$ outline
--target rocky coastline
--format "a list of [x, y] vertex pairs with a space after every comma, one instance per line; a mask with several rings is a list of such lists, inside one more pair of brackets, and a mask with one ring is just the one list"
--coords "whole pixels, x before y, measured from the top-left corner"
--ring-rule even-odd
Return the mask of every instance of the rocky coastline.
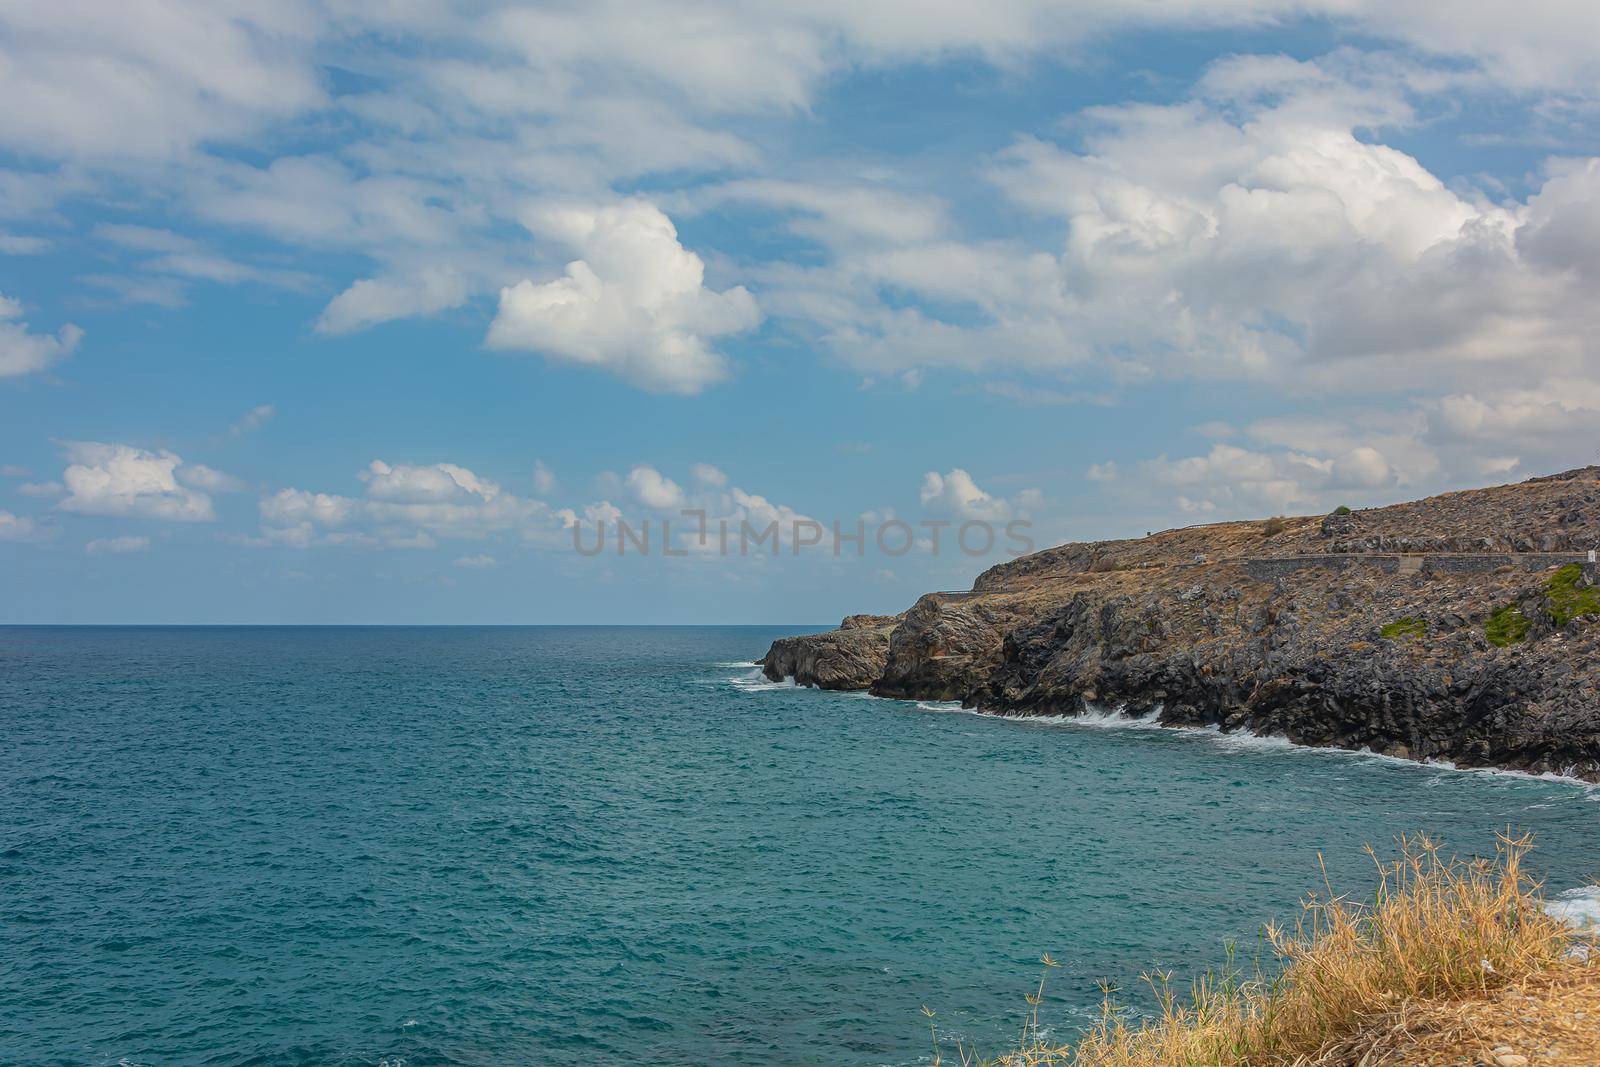
[[1140, 539], [1068, 544], [1000, 564], [980, 574], [969, 593], [928, 593], [898, 616], [851, 616], [832, 632], [778, 639], [759, 663], [769, 679], [891, 697], [950, 701], [1004, 715], [1076, 715], [1092, 705], [1156, 716], [1160, 723], [1282, 736], [1296, 743], [1600, 780], [1600, 587], [1588, 553], [1600, 543], [1600, 467], [1587, 467], [1516, 484], [1459, 492], [1403, 504], [1320, 516], [1213, 524], [1166, 531]]

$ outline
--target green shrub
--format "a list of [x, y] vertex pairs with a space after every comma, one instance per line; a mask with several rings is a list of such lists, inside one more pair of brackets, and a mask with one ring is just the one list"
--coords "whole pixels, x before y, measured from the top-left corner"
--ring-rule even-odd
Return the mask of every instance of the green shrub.
[[1574, 563], [1561, 567], [1546, 583], [1548, 613], [1557, 626], [1563, 626], [1580, 616], [1600, 613], [1600, 591], [1593, 587], [1579, 587], [1583, 571], [1579, 564]]
[[1352, 514], [1352, 509], [1344, 505], [1339, 505], [1332, 514], [1340, 516], [1346, 516]]
[[1262, 535], [1265, 537], [1271, 537], [1283, 532], [1287, 527], [1287, 521], [1282, 517], [1273, 517], [1265, 521], [1262, 526]]
[[1426, 622], [1420, 618], [1405, 616], [1380, 628], [1380, 636], [1389, 640], [1401, 640], [1420, 639], [1426, 635]]
[[1485, 634], [1490, 643], [1500, 648], [1525, 641], [1531, 623], [1514, 603], [1502, 607], [1491, 614], [1485, 624]]

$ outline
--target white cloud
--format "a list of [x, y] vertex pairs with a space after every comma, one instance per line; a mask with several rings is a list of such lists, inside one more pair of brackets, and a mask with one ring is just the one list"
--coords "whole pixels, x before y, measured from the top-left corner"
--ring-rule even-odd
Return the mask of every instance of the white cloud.
[[1369, 446], [1359, 446], [1335, 457], [1332, 471], [1331, 484], [1342, 487], [1369, 489], [1386, 486], [1394, 482], [1394, 475], [1385, 456], [1376, 449]]
[[253, 408], [229, 428], [230, 435], [234, 437], [244, 436], [262, 427], [276, 415], [275, 405], [269, 404], [262, 404]]
[[1591, 285], [1600, 278], [1600, 159], [1592, 158], [1585, 160], [1555, 160], [1550, 165], [1550, 177], [1535, 195], [1529, 199], [1525, 216], [1516, 236], [1517, 249], [1531, 261], [1555, 270], [1569, 271]]
[[147, 305], [166, 308], [184, 307], [188, 301], [188, 288], [182, 281], [174, 278], [95, 273], [80, 275], [78, 280], [89, 286], [109, 293], [115, 303], [126, 306]]
[[184, 467], [181, 457], [168, 451], [153, 452], [126, 445], [91, 442], [68, 442], [65, 447], [71, 462], [61, 476], [68, 495], [56, 506], [62, 510], [86, 514], [141, 517], [177, 521], [210, 521], [216, 518], [210, 497], [204, 492], [181, 483], [177, 474]]
[[[1553, 164], [1543, 188], [1523, 205], [1445, 183], [1415, 159], [1374, 139], [1370, 127], [1412, 121], [1413, 102], [1424, 89], [1443, 92], [1474, 76], [1455, 69], [1341, 52], [1307, 64], [1276, 57], [1240, 57], [1216, 63], [1188, 100], [1165, 106], [1094, 107], [1071, 117], [1071, 148], [1025, 139], [999, 156], [990, 172], [1002, 190], [1041, 219], [1037, 239], [890, 238], [841, 248], [824, 266], [770, 265], [756, 269], [767, 313], [808, 331], [853, 365], [877, 377], [933, 366], [1046, 370], [1123, 386], [1188, 377], [1242, 380], [1277, 391], [1384, 394], [1466, 380], [1497, 389], [1520, 387], [1534, 374], [1600, 375], [1600, 313], [1589, 296], [1600, 269], [1591, 237], [1600, 233], [1600, 161]], [[1058, 231], [1057, 249], [1039, 247]]]
[[532, 483], [535, 491], [542, 496], [547, 496], [555, 490], [557, 483], [554, 473], [542, 459], [536, 459], [533, 466]]
[[0, 293], [0, 378], [23, 375], [41, 370], [61, 360], [75, 350], [84, 332], [74, 324], [64, 324], [55, 336], [30, 332], [28, 324], [20, 319], [24, 309], [19, 302]]
[[211, 493], [241, 492], [247, 487], [241, 479], [201, 464], [184, 464], [177, 471], [178, 480], [188, 486]]
[[360, 477], [367, 483], [369, 495], [380, 500], [408, 503], [437, 503], [475, 497], [491, 501], [501, 493], [499, 486], [458, 465], [445, 463], [422, 466], [402, 464], [392, 465], [380, 460], [374, 460]]
[[[622, 486], [645, 512], [641, 514], [625, 513], [608, 500], [588, 505], [580, 513], [569, 509], [558, 513], [567, 528], [578, 526], [581, 544], [592, 545], [603, 521], [614, 546], [618, 521], [638, 531], [648, 526], [658, 539], [664, 524], [670, 530], [673, 549], [701, 562], [719, 558], [748, 559], [771, 553], [772, 535], [769, 529], [775, 523], [781, 554], [792, 555], [796, 539], [806, 542], [800, 547], [820, 553], [830, 551], [833, 544], [831, 527], [781, 502], [727, 483], [727, 476], [717, 468], [704, 463], [693, 465], [692, 489], [687, 489], [652, 466], [641, 465], [632, 469]], [[699, 516], [680, 514], [684, 509], [704, 513], [703, 525]], [[570, 534], [561, 547], [572, 545]]]
[[709, 346], [716, 338], [753, 329], [761, 319], [755, 300], [742, 286], [719, 292], [704, 286], [704, 262], [680, 244], [671, 221], [655, 206], [639, 199], [613, 205], [537, 212], [528, 222], [533, 233], [575, 249], [581, 257], [567, 265], [565, 277], [542, 284], [526, 279], [501, 291], [500, 305], [485, 342], [492, 348], [535, 350], [557, 360], [606, 369], [632, 384], [652, 391], [691, 394], [727, 376], [726, 360]]
[[725, 472], [713, 465], [701, 462], [693, 465], [691, 469], [691, 474], [695, 482], [700, 485], [711, 488], [720, 488], [727, 484], [728, 478]]
[[[63, 197], [135, 183], [147, 202], [182, 204], [203, 221], [251, 229], [300, 252], [347, 251], [371, 261], [353, 270], [319, 254], [318, 271], [350, 271], [315, 325], [327, 334], [462, 306], [484, 293], [504, 292], [490, 342], [601, 368], [660, 392], [694, 392], [727, 373], [716, 342], [759, 321], [755, 301], [742, 288], [709, 289], [669, 226], [651, 242], [682, 260], [666, 269], [616, 270], [579, 245], [571, 273], [552, 279], [547, 255], [511, 245], [505, 224], [538, 196], [543, 217], [558, 197], [594, 203], [646, 179], [660, 201], [692, 212], [720, 204], [755, 205], [786, 213], [785, 225], [854, 260], [846, 269], [799, 275], [770, 301], [853, 360], [903, 370], [917, 362], [971, 364], [976, 350], [1037, 367], [1080, 363], [1105, 340], [1072, 330], [1082, 306], [1059, 259], [1031, 245], [954, 240], [949, 208], [909, 176], [846, 162], [796, 160], [759, 138], [784, 119], [814, 123], [819, 88], [851, 74], [954, 59], [1016, 72], [1030, 56], [1058, 57], [1129, 31], [1189, 32], [1324, 20], [1351, 39], [1399, 42], [1446, 61], [1382, 75], [1383, 58], [1327, 71], [1275, 57], [1219, 65], [1201, 89], [1201, 109], [1239, 115], [1246, 140], [1266, 98], [1288, 86], [1306, 122], [1326, 121], [1328, 99], [1387, 109], [1384, 92], [1442, 93], [1441, 85], [1538, 92], [1582, 115], [1600, 78], [1592, 4], [1399, 6], [1374, 0], [1220, 0], [1166, 5], [1008, 0], [982, 5], [742, 4], [604, 0], [572, 7], [395, 3], [377, 5], [130, 0], [109, 13], [59, 5], [12, 5], [0, 13], [0, 95], [30, 102], [0, 117], [0, 144], [42, 169], [0, 176], [0, 214], [41, 215]], [[149, 266], [188, 278], [304, 285], [305, 276], [211, 255], [183, 232], [112, 224], [96, 231], [107, 243], [157, 256]], [[951, 289], [991, 321], [981, 329], [875, 300], [877, 285], [938, 288], [947, 271]], [[1148, 202], [1153, 232], [1179, 223], [1195, 205], [1133, 175], [1124, 189], [1104, 189], [1113, 225]], [[124, 302], [179, 306], [185, 297], [180, 279], [100, 275]], [[1296, 193], [1239, 172], [1237, 209], [1266, 225], [1283, 219], [1263, 193]], [[1435, 223], [1434, 211], [1390, 203], [1374, 230], [1414, 237]], [[1348, 145], [1328, 156], [1329, 185], [1350, 191]], [[216, 150], [242, 142], [266, 158], [247, 164]], [[1229, 339], [1218, 323], [1202, 315], [1196, 328]], [[1318, 142], [1298, 164], [1316, 171]]]
[[925, 473], [919, 496], [922, 505], [928, 512], [963, 520], [996, 521], [1010, 518], [1013, 513], [1013, 505], [1005, 499], [993, 496], [979, 487], [967, 471], [956, 467], [944, 474], [932, 471]]
[[11, 478], [25, 478], [32, 475], [29, 469], [18, 465], [10, 464], [0, 465], [0, 476]]
[[322, 545], [408, 548], [431, 547], [437, 538], [480, 539], [504, 532], [519, 532], [526, 541], [549, 541], [563, 527], [560, 515], [541, 500], [518, 497], [463, 466], [447, 463], [416, 465], [373, 460], [359, 476], [366, 485], [366, 496], [352, 497], [287, 487], [260, 500], [261, 535], [246, 542], [258, 546], [278, 545], [300, 548]]
[[156, 157], [180, 155], [205, 140], [241, 138], [273, 120], [293, 116], [322, 102], [322, 94], [309, 55], [310, 38], [319, 27], [310, 7], [295, 0], [269, 4], [130, 0], [107, 7], [8, 5], [0, 19], [0, 98], [29, 103], [0, 112], [0, 142], [25, 152], [63, 158]]
[[51, 248], [51, 243], [48, 239], [36, 236], [22, 235], [0, 232], [0, 254], [16, 256], [39, 254]]
[[468, 280], [457, 272], [446, 270], [428, 270], [411, 277], [392, 277], [358, 280], [331, 301], [318, 318], [316, 328], [320, 333], [331, 334], [347, 333], [399, 318], [417, 315], [426, 315], [461, 306], [469, 298]]
[[[1566, 277], [1520, 259], [1516, 250], [1530, 211], [1451, 190], [1413, 158], [1355, 135], [1376, 108], [1352, 89], [1353, 99], [1277, 86], [1285, 97], [1096, 109], [1085, 116], [1089, 131], [1081, 153], [1027, 141], [1009, 152], [996, 178], [1019, 200], [1066, 223], [1069, 235], [1059, 264], [1062, 301], [1055, 312], [1091, 358], [1131, 344], [1177, 373], [1267, 377], [1280, 383], [1360, 392], [1428, 385], [1449, 368], [1487, 370], [1509, 381], [1524, 377], [1530, 350], [1553, 362], [1592, 357], [1593, 315]], [[1552, 180], [1532, 204], [1550, 196], [1553, 185], [1585, 177], [1569, 172]]]
[[663, 475], [653, 467], [641, 465], [632, 469], [626, 478], [625, 485], [638, 501], [647, 507], [658, 510], [679, 510], [685, 506], [686, 498], [681, 486]]
[[88, 542], [85, 547], [86, 554], [92, 555], [109, 554], [127, 554], [147, 551], [150, 546], [150, 539], [145, 536], [131, 536], [95, 539]]
[[295, 489], [284, 489], [263, 499], [258, 507], [264, 523], [271, 526], [297, 528], [308, 525], [339, 527], [349, 522], [359, 506], [358, 501], [333, 494], [316, 493]]
[[0, 541], [21, 542], [30, 542], [46, 540], [54, 535], [54, 531], [42, 526], [31, 517], [17, 515], [8, 511], [0, 510]]
[[[1332, 420], [1267, 420], [1251, 427], [1251, 436], [1264, 442], [1289, 441], [1301, 447], [1253, 449], [1216, 441], [1207, 453], [1173, 459], [1164, 455], [1138, 464], [1138, 478], [1117, 479], [1116, 492], [1158, 507], [1175, 504], [1180, 512], [1231, 518], [1244, 518], [1289, 512], [1314, 513], [1341, 503], [1385, 502], [1400, 495], [1404, 485], [1415, 484], [1437, 473], [1430, 457], [1416, 458], [1417, 442], [1403, 434], [1385, 434]], [[1406, 467], [1397, 467], [1378, 446], [1353, 443], [1364, 432], [1393, 453], [1408, 456]]]
[[457, 567], [471, 569], [487, 569], [497, 567], [497, 561], [491, 556], [482, 554], [459, 557], [452, 564]]

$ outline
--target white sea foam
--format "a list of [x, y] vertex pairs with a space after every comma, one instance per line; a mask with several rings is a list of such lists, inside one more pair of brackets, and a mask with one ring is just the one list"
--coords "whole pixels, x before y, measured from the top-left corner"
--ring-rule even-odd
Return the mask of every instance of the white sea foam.
[[941, 713], [964, 713], [987, 719], [994, 719], [1030, 725], [1069, 726], [1105, 729], [1129, 729], [1158, 728], [1159, 707], [1146, 715], [1133, 716], [1120, 709], [1104, 709], [1086, 704], [1086, 710], [1078, 715], [1058, 715], [1008, 714], [986, 709], [965, 707], [958, 701], [915, 701], [914, 706], [920, 710]]
[[[884, 700], [903, 705], [909, 703], [919, 710], [937, 713], [965, 713], [984, 718], [1028, 724], [1117, 730], [1140, 729], [1176, 730], [1204, 738], [1224, 748], [1235, 750], [1346, 756], [1423, 770], [1443, 771], [1573, 785], [1584, 788], [1592, 799], [1600, 803], [1600, 786], [1574, 775], [1549, 772], [1535, 774], [1517, 769], [1459, 767], [1447, 760], [1402, 758], [1364, 750], [1298, 744], [1281, 735], [1239, 731], [1225, 732], [1215, 725], [1199, 727], [1160, 724], [1161, 705], [1142, 715], [1129, 714], [1123, 706], [1107, 707], [1085, 702], [1083, 711], [1076, 715], [1014, 715], [981, 708], [966, 708], [958, 701], [912, 701], [877, 696], [861, 689], [848, 695], [858, 699]], [[732, 680], [735, 687], [748, 692], [771, 691], [801, 688], [789, 678], [782, 682], [769, 682], [757, 667]], [[746, 663], [728, 663], [721, 667], [746, 667]]]
[[1124, 707], [1107, 708], [1087, 703], [1083, 712], [1075, 716], [1051, 716], [1045, 717], [1052, 723], [1102, 729], [1149, 729], [1160, 728], [1159, 717], [1162, 709], [1159, 705], [1145, 714], [1137, 715], [1128, 713]]
[[[734, 687], [745, 692], [759, 692], [785, 690], [801, 688], [790, 679], [776, 682], [766, 678], [760, 668], [751, 668], [729, 680]], [[740, 664], [741, 667], [748, 667], [748, 664]]]
[[1545, 904], [1545, 911], [1578, 930], [1588, 933], [1600, 933], [1600, 886], [1590, 885], [1567, 890]]

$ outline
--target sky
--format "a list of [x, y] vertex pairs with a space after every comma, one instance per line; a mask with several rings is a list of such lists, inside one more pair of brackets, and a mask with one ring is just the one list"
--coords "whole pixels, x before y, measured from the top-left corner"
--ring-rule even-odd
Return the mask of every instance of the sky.
[[492, 3], [176, 0], [43, 4], [0, 1], [0, 619], [3, 623], [823, 623], [853, 612], [896, 612], [1024, 549], [1213, 521], [1369, 506], [1577, 467], [1600, 459], [1600, 6], [1585, 2], [1217, 0], [936, 3]]

